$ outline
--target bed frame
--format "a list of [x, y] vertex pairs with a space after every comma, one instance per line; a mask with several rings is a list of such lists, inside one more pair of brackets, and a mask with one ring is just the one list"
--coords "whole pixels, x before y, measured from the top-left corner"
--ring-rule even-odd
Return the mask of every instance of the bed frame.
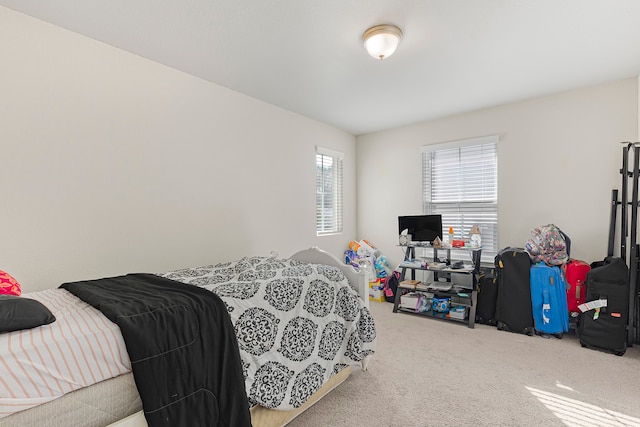
[[[347, 379], [351, 375], [352, 368], [349, 366], [344, 369], [335, 375], [316, 392], [310, 398], [307, 402], [300, 407], [294, 410], [282, 411], [270, 409], [260, 406], [255, 406], [250, 409], [252, 423], [253, 427], [279, 427], [284, 426], [290, 422]], [[109, 427], [149, 427], [142, 411], [140, 411], [108, 426]]]
[[358, 293], [365, 303], [365, 307], [369, 308], [368, 285], [366, 282], [365, 274], [356, 270], [353, 266], [346, 264], [331, 254], [317, 247], [311, 247], [311, 248], [297, 252], [289, 258], [315, 264], [323, 264], [338, 267], [344, 274], [351, 285]]

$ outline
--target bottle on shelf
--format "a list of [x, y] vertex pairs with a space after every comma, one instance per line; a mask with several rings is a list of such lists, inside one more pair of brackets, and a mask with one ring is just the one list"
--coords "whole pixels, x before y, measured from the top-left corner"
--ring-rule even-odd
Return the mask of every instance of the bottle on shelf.
[[480, 230], [479, 225], [475, 224], [476, 225], [473, 225], [470, 231], [470, 241], [471, 247], [476, 248], [480, 248], [481, 246], [481, 234]]
[[449, 228], [449, 243], [450, 247], [453, 247], [454, 233], [453, 227], [451, 225]]

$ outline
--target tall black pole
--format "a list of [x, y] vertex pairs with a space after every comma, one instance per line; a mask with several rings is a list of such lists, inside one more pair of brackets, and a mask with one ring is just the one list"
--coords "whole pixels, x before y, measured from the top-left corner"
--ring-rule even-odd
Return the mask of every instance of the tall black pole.
[[620, 257], [629, 265], [627, 257], [626, 247], [627, 243], [627, 234], [628, 226], [627, 221], [628, 193], [628, 187], [627, 183], [628, 179], [628, 154], [633, 145], [634, 144], [629, 143], [623, 150], [622, 166], [621, 173], [622, 177], [621, 198], [621, 223], [620, 246]]
[[615, 239], [616, 225], [616, 216], [618, 203], [618, 190], [613, 188], [612, 193], [611, 208], [609, 234], [608, 241], [607, 256], [613, 256], [614, 254]]
[[636, 292], [636, 284], [638, 276], [638, 247], [636, 243], [637, 235], [638, 190], [640, 170], [640, 147], [634, 143], [633, 149], [632, 194], [631, 204], [630, 247], [629, 279], [630, 283], [628, 337], [628, 346], [632, 346], [635, 338], [635, 329], [637, 320], [635, 314], [635, 305], [637, 297]]

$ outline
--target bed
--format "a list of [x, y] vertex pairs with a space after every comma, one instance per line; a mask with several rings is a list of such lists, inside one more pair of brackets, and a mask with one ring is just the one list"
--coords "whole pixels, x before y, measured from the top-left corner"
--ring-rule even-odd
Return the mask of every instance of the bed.
[[[188, 288], [210, 291], [222, 300], [234, 329], [240, 355], [244, 384], [242, 388], [250, 404], [251, 423], [255, 426], [283, 426], [347, 378], [355, 365], [366, 371], [369, 359], [375, 351], [375, 326], [368, 309], [368, 296], [364, 276], [317, 247], [297, 253], [287, 259], [272, 257], [248, 257], [226, 263], [167, 272], [154, 275], [164, 280], [186, 284]], [[65, 392], [54, 398], [43, 393], [32, 401], [6, 397], [9, 389], [17, 386], [7, 385], [7, 375], [0, 384], [0, 410], [4, 411], [0, 421], [1, 427], [13, 427], [31, 425], [79, 425], [146, 426], [140, 395], [126, 350], [121, 350], [123, 338], [118, 326], [107, 320], [103, 314], [65, 289], [52, 289], [27, 295], [42, 299], [61, 315], [52, 324], [29, 330], [0, 334], [0, 367], [15, 373], [20, 370], [10, 356], [1, 352], [7, 345], [9, 335], [13, 339], [12, 348], [19, 348], [17, 339], [24, 339], [27, 343], [55, 328], [63, 327], [67, 317], [59, 309], [64, 305], [59, 299], [68, 300], [86, 316], [89, 311], [97, 317], [90, 321], [99, 331], [88, 338], [89, 347], [86, 353], [71, 348], [69, 359], [76, 357], [78, 363], [111, 352], [111, 365], [93, 368], [95, 378], [85, 384], [76, 378], [61, 386]], [[27, 357], [31, 366], [61, 350], [54, 346]], [[40, 363], [44, 368], [32, 377], [44, 383], [43, 375], [51, 375], [53, 363]], [[87, 318], [74, 319], [76, 332], [87, 323]], [[20, 411], [7, 415], [10, 405], [23, 405]], [[283, 368], [285, 375], [275, 375], [281, 372], [273, 367]], [[273, 385], [283, 378], [280, 389]]]

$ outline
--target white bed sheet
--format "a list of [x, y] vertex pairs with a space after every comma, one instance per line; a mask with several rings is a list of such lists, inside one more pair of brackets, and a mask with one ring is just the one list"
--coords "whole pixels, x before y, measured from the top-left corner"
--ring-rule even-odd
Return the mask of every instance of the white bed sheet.
[[32, 329], [0, 334], [0, 418], [53, 400], [67, 393], [126, 373], [131, 371], [131, 365], [119, 327], [110, 321], [99, 311], [62, 289], [51, 289], [42, 291], [22, 295], [39, 301], [49, 308], [57, 320], [51, 324]]

